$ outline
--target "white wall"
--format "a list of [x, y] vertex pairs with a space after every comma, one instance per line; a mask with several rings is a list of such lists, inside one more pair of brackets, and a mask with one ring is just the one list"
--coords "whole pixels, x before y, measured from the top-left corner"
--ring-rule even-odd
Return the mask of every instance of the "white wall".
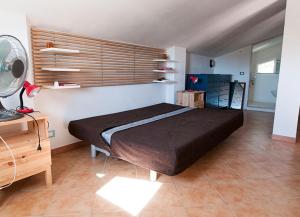
[[[258, 102], [262, 102], [275, 103], [277, 98], [273, 96], [271, 92], [273, 90], [277, 90], [279, 75], [277, 74], [256, 74], [257, 70], [257, 66], [258, 64], [273, 60], [280, 60], [281, 58], [282, 43], [278, 43], [273, 46], [267, 47], [252, 53], [251, 73], [251, 77], [254, 81], [254, 88], [249, 87], [252, 89], [249, 93], [249, 100]], [[274, 40], [279, 40], [275, 38]]]
[[211, 57], [203, 56], [197, 54], [191, 53], [187, 53], [187, 74], [212, 74], [214, 70], [214, 68], [211, 68], [210, 65], [210, 60], [212, 59]]
[[68, 90], [42, 90], [35, 100], [36, 108], [49, 116], [50, 130], [54, 129], [56, 132], [56, 137], [51, 142], [52, 149], [58, 147], [79, 141], [70, 135], [67, 128], [69, 121], [93, 116], [106, 114], [147, 106], [153, 104], [164, 102], [164, 86], [159, 84], [147, 84], [145, 85], [133, 85], [121, 86], [103, 87], [87, 88]]
[[[0, 11], [0, 35], [11, 35], [19, 39], [23, 45], [29, 55], [30, 52], [29, 38], [29, 34], [26, 16], [22, 14], [18, 14], [2, 11]], [[4, 103], [2, 104], [8, 109], [15, 109], [19, 104], [19, 93], [17, 93], [12, 96], [8, 98], [0, 100]], [[32, 100], [27, 98], [25, 93], [24, 95], [24, 101], [26, 106], [33, 106], [33, 102]], [[32, 82], [32, 70], [31, 65], [29, 62], [29, 67], [27, 79]]]
[[300, 27], [299, 23], [300, 15], [300, 4], [299, 0], [287, 0], [286, 16], [285, 21], [285, 27], [283, 41], [281, 69], [280, 71], [278, 89], [278, 93], [276, 105], [273, 134], [278, 135], [289, 137], [296, 138], [298, 118], [300, 102], [300, 57], [299, 53], [300, 49]]
[[[216, 64], [215, 68], [214, 69], [214, 74], [232, 74], [232, 81], [237, 80], [241, 82], [246, 82], [246, 88], [245, 97], [244, 108], [247, 108], [247, 103], [249, 87], [250, 66], [251, 58], [251, 47], [249, 46], [231, 53], [223, 55], [219, 57], [215, 58]], [[244, 72], [244, 75], [240, 75], [240, 72]]]
[[169, 103], [175, 103], [176, 101], [176, 91], [180, 91], [185, 89], [186, 69], [186, 48], [178, 47], [174, 46], [167, 49], [168, 55], [171, 60], [175, 60], [175, 62], [168, 63], [168, 67], [170, 67], [174, 68], [176, 73], [174, 74], [167, 74], [166, 77], [167, 79], [172, 80], [176, 82], [175, 84], [166, 84], [165, 89], [165, 101]]

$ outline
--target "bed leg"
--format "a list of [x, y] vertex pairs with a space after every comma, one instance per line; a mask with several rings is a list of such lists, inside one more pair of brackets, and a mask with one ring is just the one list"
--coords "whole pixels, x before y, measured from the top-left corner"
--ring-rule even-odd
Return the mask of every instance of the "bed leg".
[[91, 145], [91, 156], [92, 158], [96, 158], [96, 149], [95, 145]]
[[105, 154], [108, 158], [110, 156], [110, 152], [109, 152], [106, 150], [98, 147], [92, 144], [91, 145], [91, 156], [92, 158], [96, 158], [97, 151], [98, 152]]
[[150, 181], [154, 181], [153, 182], [157, 181], [158, 175], [156, 171], [150, 170]]

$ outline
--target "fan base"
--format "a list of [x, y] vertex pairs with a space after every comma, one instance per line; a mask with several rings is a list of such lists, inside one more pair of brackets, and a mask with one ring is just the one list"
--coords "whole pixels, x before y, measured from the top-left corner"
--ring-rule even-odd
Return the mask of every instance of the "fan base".
[[0, 110], [0, 122], [12, 121], [13, 120], [19, 119], [23, 117], [24, 117], [24, 115], [20, 113], [15, 113], [5, 110]]
[[24, 108], [22, 109], [17, 109], [17, 112], [20, 113], [24, 114], [28, 113], [32, 113], [34, 110], [30, 108]]
[[0, 122], [10, 121], [13, 120], [19, 119], [23, 117], [24, 117], [24, 115], [20, 113], [14, 112], [15, 111], [5, 109], [5, 108], [2, 104], [0, 100]]

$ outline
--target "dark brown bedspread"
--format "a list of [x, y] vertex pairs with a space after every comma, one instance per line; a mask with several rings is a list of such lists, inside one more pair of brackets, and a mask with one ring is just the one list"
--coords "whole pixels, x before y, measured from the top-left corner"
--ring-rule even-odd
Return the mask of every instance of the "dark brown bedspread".
[[112, 143], [110, 147], [105, 144], [100, 134], [107, 129], [173, 111], [182, 108], [181, 106], [164, 103], [160, 104], [138, 109], [112, 114], [83, 119], [69, 122], [69, 130], [71, 134], [80, 139], [110, 151], [113, 156], [117, 157], [139, 166], [169, 175], [176, 175], [188, 167], [202, 155], [227, 137], [237, 129], [243, 125], [243, 112], [238, 110], [200, 109], [196, 109], [174, 116], [154, 122], [115, 133], [112, 137]]

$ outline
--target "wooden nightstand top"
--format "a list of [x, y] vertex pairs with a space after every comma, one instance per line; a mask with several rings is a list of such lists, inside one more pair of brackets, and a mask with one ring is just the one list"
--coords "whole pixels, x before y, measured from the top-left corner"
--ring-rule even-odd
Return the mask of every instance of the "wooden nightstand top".
[[[19, 119], [8, 121], [0, 122], [0, 127], [3, 126], [5, 126], [17, 124], [25, 123], [29, 121], [33, 121], [34, 120], [30, 117], [26, 115], [24, 117]], [[47, 119], [49, 118], [47, 116], [42, 114], [38, 112], [33, 112], [35, 113], [30, 113], [29, 115], [33, 116], [36, 120]]]
[[192, 93], [190, 94], [197, 93], [204, 93], [207, 91], [197, 91], [191, 90], [193, 91], [185, 90], [183, 91], [179, 91], [177, 92], [188, 93]]

